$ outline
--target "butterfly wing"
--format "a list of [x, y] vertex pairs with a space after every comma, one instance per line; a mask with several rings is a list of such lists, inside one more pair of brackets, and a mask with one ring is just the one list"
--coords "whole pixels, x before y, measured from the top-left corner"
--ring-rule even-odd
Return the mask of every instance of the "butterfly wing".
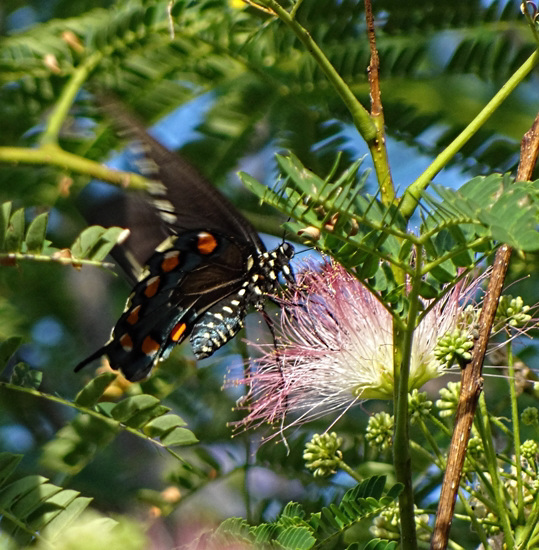
[[155, 209], [144, 194], [135, 192], [129, 193], [119, 190], [114, 190], [101, 197], [95, 190], [90, 188], [82, 193], [78, 201], [78, 205], [89, 224], [107, 227], [116, 226], [128, 228], [130, 232], [129, 237], [120, 245], [114, 247], [111, 254], [116, 262], [122, 269], [132, 287], [139, 281], [144, 267], [159, 245], [170, 236], [170, 232]]
[[216, 239], [207, 232], [187, 232], [171, 239], [163, 251], [156, 251], [147, 264], [144, 275], [134, 288], [128, 300], [124, 311], [113, 330], [109, 342], [77, 366], [77, 371], [101, 355], [107, 355], [113, 368], [120, 369], [129, 380], [139, 380], [145, 377], [156, 363], [168, 356], [172, 348], [186, 338], [206, 311], [222, 301], [224, 297], [232, 295], [240, 290], [243, 283], [245, 268], [242, 262], [243, 253], [237, 245], [223, 237]]
[[[241, 329], [248, 306], [261, 308], [266, 294], [276, 290], [279, 271], [290, 275], [288, 264], [294, 249], [286, 243], [268, 253], [253, 227], [224, 196], [214, 188], [189, 164], [146, 134], [144, 128], [125, 112], [120, 103], [114, 101], [106, 106], [116, 119], [141, 146], [140, 170], [153, 181], [148, 190], [162, 227], [169, 236], [150, 257], [126, 305], [124, 312], [114, 327], [109, 342], [77, 366], [76, 372], [101, 355], [107, 355], [112, 368], [121, 370], [129, 380], [139, 380], [147, 376], [154, 365], [169, 354], [172, 348], [190, 335], [194, 353], [199, 358], [207, 357], [233, 337]], [[130, 258], [140, 257], [136, 238], [125, 242], [122, 259], [131, 265]]]
[[122, 104], [113, 97], [108, 96], [100, 99], [101, 106], [111, 115], [116, 124], [129, 139], [134, 140], [138, 148], [136, 152], [138, 157], [137, 166], [142, 174], [153, 182], [148, 189], [153, 205], [170, 232], [178, 234], [191, 230], [203, 230], [229, 236], [261, 253], [266, 250], [254, 228], [227, 198], [222, 195], [197, 169], [177, 154], [169, 150], [147, 133], [143, 125], [124, 108]]

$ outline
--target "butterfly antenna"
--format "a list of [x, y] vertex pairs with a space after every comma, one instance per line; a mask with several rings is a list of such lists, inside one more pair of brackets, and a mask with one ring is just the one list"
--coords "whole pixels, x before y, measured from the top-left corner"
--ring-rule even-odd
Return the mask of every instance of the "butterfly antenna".
[[[286, 241], [286, 236], [287, 232], [286, 227], [283, 232], [282, 244], [284, 244]], [[291, 221], [291, 217], [289, 216], [286, 223], [290, 222]]]
[[301, 254], [311, 251], [315, 251], [317, 250], [314, 246], [310, 246], [302, 249], [297, 252], [296, 252], [295, 256], [299, 256]]

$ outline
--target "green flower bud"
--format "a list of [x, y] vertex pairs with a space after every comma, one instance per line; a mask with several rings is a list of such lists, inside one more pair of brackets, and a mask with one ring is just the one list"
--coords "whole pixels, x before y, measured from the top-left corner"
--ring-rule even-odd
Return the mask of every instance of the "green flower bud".
[[[400, 540], [400, 511], [397, 503], [391, 505], [383, 511], [374, 519], [373, 524], [370, 529], [371, 534], [377, 537], [388, 540]], [[417, 537], [421, 540], [425, 541], [429, 541], [432, 534], [428, 524], [429, 520], [428, 514], [421, 514], [415, 513], [414, 521], [415, 521]], [[414, 506], [414, 512], [418, 509]]]
[[468, 331], [460, 328], [455, 328], [452, 332], [446, 334], [439, 339], [434, 350], [435, 358], [447, 368], [457, 365], [462, 366], [471, 359], [471, 354], [469, 351], [474, 345], [473, 339], [469, 336]]
[[400, 540], [400, 534], [399, 523], [400, 512], [397, 504], [395, 504], [390, 506], [379, 514], [374, 520], [370, 530], [371, 534], [382, 539], [391, 540]]
[[382, 451], [384, 451], [390, 448], [392, 444], [394, 421], [394, 417], [386, 412], [380, 412], [370, 417], [367, 428], [366, 435], [366, 440], [374, 447]]
[[521, 413], [521, 420], [523, 424], [531, 426], [538, 426], [539, 422], [539, 410], [535, 407], [528, 407]]
[[536, 441], [532, 440], [527, 440], [522, 443], [521, 448], [521, 453], [524, 458], [531, 464], [535, 463], [539, 450], [539, 445]]
[[408, 403], [410, 419], [412, 423], [416, 422], [421, 418], [425, 419], [430, 413], [433, 405], [432, 401], [427, 399], [427, 393], [425, 392], [420, 393], [416, 388], [408, 395]]
[[336, 472], [342, 460], [342, 453], [339, 449], [343, 441], [334, 431], [330, 434], [314, 435], [309, 443], [307, 443], [303, 455], [307, 468], [313, 471], [314, 477], [326, 477]]
[[[479, 437], [475, 436], [469, 439], [467, 448], [466, 459], [464, 465], [464, 470], [467, 474], [469, 472], [473, 473], [477, 467], [477, 462], [481, 462], [485, 455], [482, 441]], [[471, 464], [473, 463], [467, 458], [475, 459], [475, 464]]]
[[453, 416], [456, 412], [458, 404], [460, 392], [460, 382], [449, 382], [446, 388], [442, 388], [439, 393], [440, 399], [436, 401], [436, 407], [440, 410], [439, 415], [441, 417]]
[[482, 520], [480, 520], [483, 525], [483, 527], [489, 536], [494, 536], [501, 532], [500, 531], [499, 520], [495, 514], [491, 512], [489, 512], [486, 517]]
[[512, 327], [521, 327], [531, 320], [531, 315], [527, 314], [531, 307], [524, 304], [523, 299], [519, 296], [514, 298], [510, 295], [505, 295], [500, 298], [499, 304], [496, 313], [496, 317], [497, 325], [501, 324], [508, 325]]

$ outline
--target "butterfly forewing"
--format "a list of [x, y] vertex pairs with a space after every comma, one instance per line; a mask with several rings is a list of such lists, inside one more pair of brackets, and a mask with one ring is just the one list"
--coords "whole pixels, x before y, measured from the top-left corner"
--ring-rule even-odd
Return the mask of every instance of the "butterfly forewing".
[[126, 110], [122, 104], [112, 97], [108, 96], [100, 101], [103, 107], [126, 136], [135, 143], [137, 157], [135, 161], [141, 173], [154, 182], [148, 189], [154, 205], [164, 222], [172, 232], [180, 233], [191, 230], [204, 230], [234, 238], [250, 247], [255, 247], [257, 251], [264, 252], [265, 248], [254, 228], [226, 197], [221, 193], [191, 164], [177, 154], [169, 150], [147, 133], [143, 125]]

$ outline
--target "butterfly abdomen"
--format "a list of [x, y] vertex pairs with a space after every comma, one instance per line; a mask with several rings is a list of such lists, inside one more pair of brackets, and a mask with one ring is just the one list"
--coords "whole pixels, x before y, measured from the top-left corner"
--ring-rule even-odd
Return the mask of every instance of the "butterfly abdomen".
[[290, 279], [292, 275], [288, 264], [293, 255], [293, 247], [287, 243], [284, 243], [273, 251], [266, 252], [254, 258], [250, 257], [248, 261], [248, 272], [239, 290], [219, 302], [203, 314], [193, 327], [190, 339], [193, 351], [199, 360], [207, 357], [232, 338], [244, 326], [244, 320], [248, 307], [262, 308], [268, 294], [276, 293], [278, 285], [278, 276], [281, 271], [286, 278]]

